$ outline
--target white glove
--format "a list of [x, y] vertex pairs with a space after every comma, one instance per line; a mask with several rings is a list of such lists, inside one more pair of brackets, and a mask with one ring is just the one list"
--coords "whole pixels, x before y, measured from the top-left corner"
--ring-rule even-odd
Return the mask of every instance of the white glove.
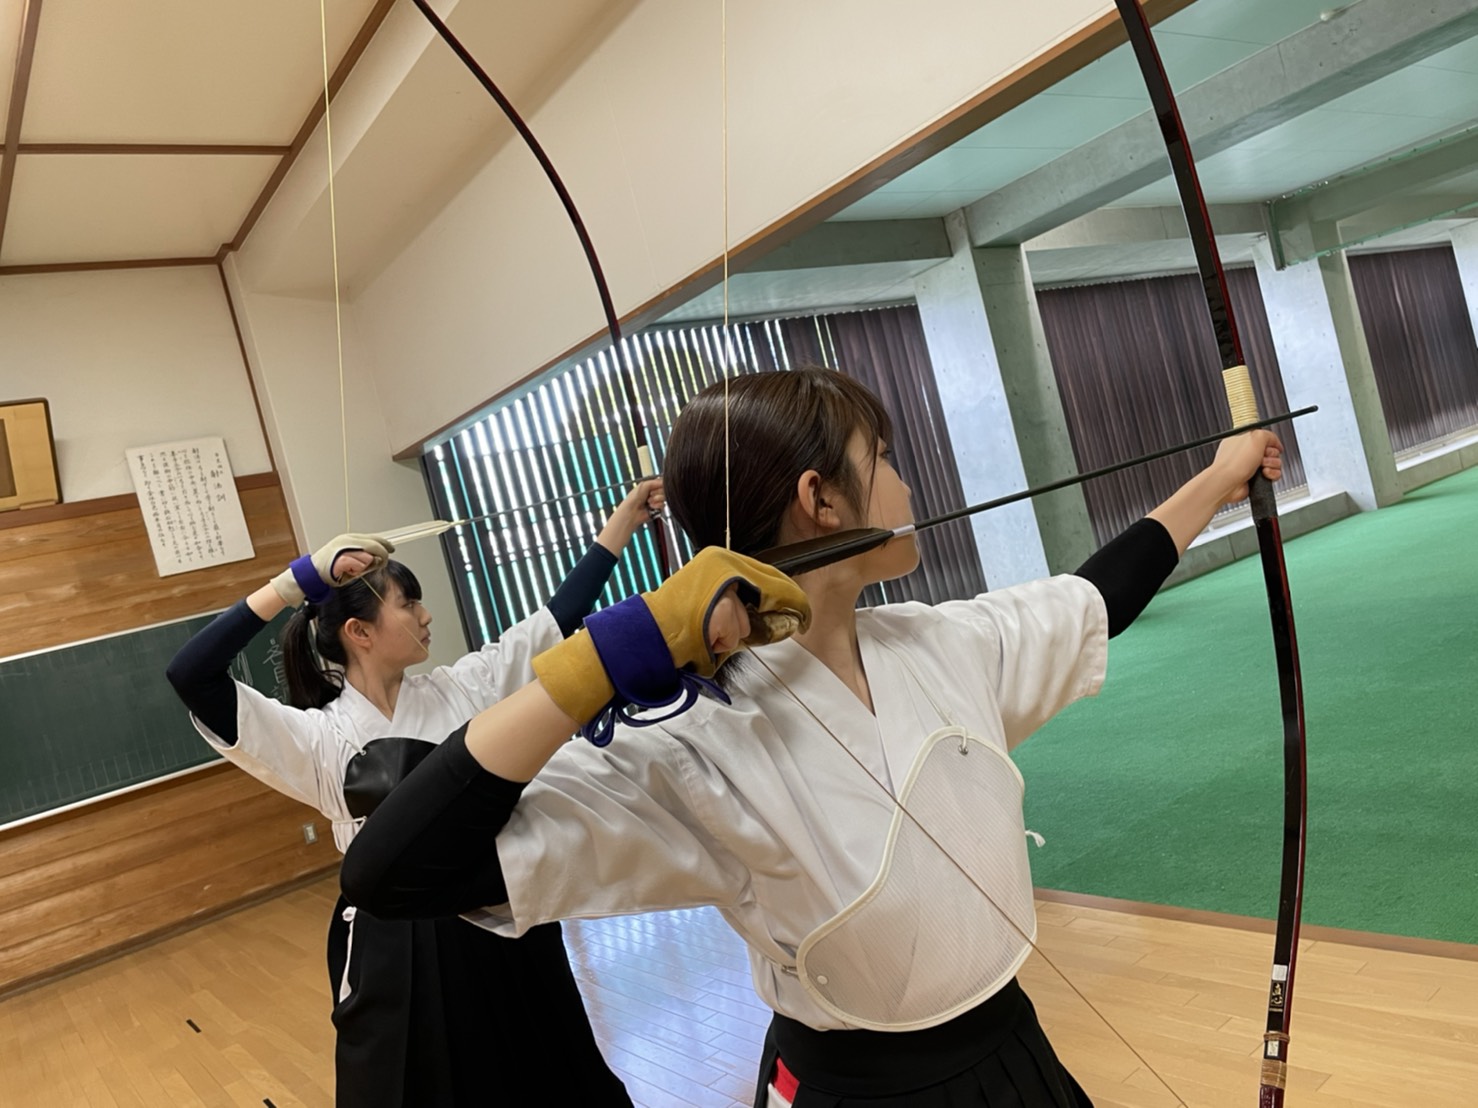
[[365, 552], [374, 560], [366, 573], [383, 568], [395, 547], [390, 541], [377, 536], [351, 533], [339, 535], [310, 555], [306, 554], [293, 561], [289, 567], [272, 579], [271, 584], [280, 597], [290, 606], [300, 606], [306, 599], [320, 604], [329, 597], [331, 588], [344, 584], [349, 575], [334, 576], [333, 568], [340, 555], [349, 552]]

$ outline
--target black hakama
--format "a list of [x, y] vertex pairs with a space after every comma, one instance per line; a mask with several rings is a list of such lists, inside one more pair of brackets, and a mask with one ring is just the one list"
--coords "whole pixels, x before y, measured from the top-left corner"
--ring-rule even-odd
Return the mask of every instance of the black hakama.
[[942, 1025], [917, 1031], [828, 1030], [819, 1031], [777, 1014], [767, 1034], [755, 1102], [756, 1108], [765, 1108], [778, 1057], [799, 1083], [792, 1108], [1066, 1108], [1091, 1108], [1091, 1100], [1058, 1060], [1041, 1027], [1029, 999], [1014, 980], [978, 1006]]
[[[347, 902], [340, 897], [329, 932], [328, 967], [334, 1001], [338, 1108], [460, 1108], [560, 1102], [600, 1108], [630, 1108], [631, 1099], [605, 1062], [593, 1037], [557, 924], [537, 926], [520, 939], [505, 939], [455, 917], [422, 921], [384, 921], [358, 909], [351, 924], [343, 919]], [[339, 1000], [348, 956], [348, 996]]]

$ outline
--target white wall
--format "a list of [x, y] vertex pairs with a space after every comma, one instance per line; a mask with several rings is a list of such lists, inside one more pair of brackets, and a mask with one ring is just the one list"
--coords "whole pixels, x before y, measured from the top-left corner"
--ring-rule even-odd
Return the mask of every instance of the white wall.
[[209, 265], [169, 269], [30, 275], [0, 277], [0, 400], [42, 397], [49, 399], [64, 501], [76, 501], [133, 492], [123, 451], [127, 448], [203, 436], [223, 436], [236, 475], [265, 472], [272, 469], [217, 270]]
[[[394, 259], [364, 283], [351, 274], [345, 282], [350, 444], [350, 521], [361, 530], [415, 522], [429, 515], [419, 474], [389, 458], [486, 402], [602, 328], [602, 316], [584, 259], [563, 211], [526, 149], [513, 143], [500, 150]], [[772, 225], [1111, 8], [1104, 0], [1050, 0], [1003, 9], [974, 0], [811, 0], [754, 0], [729, 7], [729, 240], [735, 244]], [[724, 250], [719, 5], [716, 0], [642, 0], [529, 121], [574, 196], [606, 267], [619, 311], [630, 311], [711, 265]], [[345, 517], [331, 300], [276, 295], [280, 268], [310, 251], [329, 257], [322, 130], [309, 143], [239, 255], [227, 262], [293, 518], [308, 546], [339, 531]], [[407, 125], [396, 99], [398, 85], [425, 50], [444, 50], [414, 19], [389, 20], [334, 106], [337, 172], [353, 176], [356, 147]], [[426, 583], [431, 608], [453, 619], [452, 592], [434, 543], [404, 552]]]
[[[1111, 8], [1101, 0], [1050, 0], [1002, 7], [973, 0], [810, 0], [754, 0], [728, 6], [729, 132], [729, 241], [738, 243], [785, 217]], [[357, 296], [366, 343], [376, 351], [390, 442], [402, 449], [470, 411], [601, 329], [601, 315], [588, 272], [565, 216], [526, 150], [510, 143], [440, 213], [429, 213], [426, 229]], [[529, 120], [580, 208], [607, 271], [620, 312], [630, 311], [711, 265], [723, 249], [722, 116], [719, 4], [714, 0], [643, 0]], [[301, 235], [323, 235], [317, 224], [283, 213], [309, 211], [327, 173], [319, 157], [298, 166], [243, 252], [242, 269], [248, 287]], [[395, 119], [393, 91], [368, 80], [345, 91], [335, 115], [363, 122], [365, 103], [378, 104], [382, 121]], [[335, 156], [352, 169], [352, 139], [335, 124]]]
[[[235, 270], [227, 261], [244, 337], [276, 453], [288, 507], [301, 545], [311, 550], [344, 531], [375, 533], [429, 520], [433, 515], [418, 466], [393, 461], [370, 354], [359, 341], [352, 310], [345, 313], [343, 411], [347, 436], [341, 433], [340, 391], [334, 305], [331, 301], [254, 294], [241, 289]], [[396, 551], [396, 558], [409, 566], [421, 581], [427, 606], [441, 622], [433, 630], [433, 664], [454, 661], [465, 649], [456, 614], [456, 603], [438, 541], [421, 540]], [[348, 497], [344, 487], [347, 437]]]

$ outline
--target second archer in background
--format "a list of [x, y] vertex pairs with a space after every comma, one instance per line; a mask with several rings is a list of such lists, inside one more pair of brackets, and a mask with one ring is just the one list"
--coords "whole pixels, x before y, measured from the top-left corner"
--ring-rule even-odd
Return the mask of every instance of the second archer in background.
[[[167, 674], [203, 737], [221, 754], [269, 786], [324, 813], [340, 851], [346, 849], [376, 801], [398, 782], [397, 745], [407, 739], [438, 743], [453, 729], [532, 679], [531, 659], [574, 631], [596, 602], [624, 546], [664, 503], [661, 480], [643, 482], [614, 510], [596, 542], [542, 609], [481, 650], [419, 676], [406, 671], [427, 659], [432, 619], [415, 576], [374, 536], [340, 536], [250, 595], [194, 636], [173, 659]], [[340, 898], [328, 930], [328, 964], [336, 1039], [336, 1102], [343, 1108], [419, 1108], [536, 1102], [554, 1073], [580, 1104], [618, 1108], [631, 1103], [620, 1080], [607, 1067], [594, 1040], [557, 924], [533, 927], [517, 941], [497, 936], [454, 917], [407, 922], [386, 920], [352, 907]], [[282, 633], [292, 705], [285, 705], [231, 679], [228, 667], [235, 656], [286, 606], [301, 604]]]

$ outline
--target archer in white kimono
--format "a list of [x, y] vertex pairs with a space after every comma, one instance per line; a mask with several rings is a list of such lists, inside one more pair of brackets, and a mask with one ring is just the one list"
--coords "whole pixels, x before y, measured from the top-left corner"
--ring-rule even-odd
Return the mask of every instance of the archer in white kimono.
[[[660, 506], [660, 485], [642, 485], [613, 515], [611, 522], [543, 609], [506, 631], [497, 642], [422, 675], [405, 671], [426, 658], [431, 623], [416, 577], [374, 536], [341, 536], [229, 610], [182, 647], [167, 673], [202, 736], [220, 754], [274, 789], [319, 811], [330, 821], [336, 847], [346, 851], [367, 815], [411, 766], [461, 724], [532, 680], [531, 659], [571, 633], [595, 604], [629, 535], [648, 518], [648, 498]], [[545, 1090], [551, 1069], [586, 1104], [612, 1108], [631, 1105], [621, 1081], [607, 1067], [592, 1034], [556, 923], [530, 929], [515, 943], [456, 919], [386, 920], [356, 909], [340, 898], [329, 927], [327, 964], [334, 995], [336, 1102], [346, 1108], [484, 1105], [494, 1096], [522, 1101]], [[230, 678], [230, 662], [278, 611], [301, 603], [282, 635], [291, 706]]]
[[[918, 558], [910, 539], [791, 581], [758, 561], [710, 547], [657, 591], [587, 619], [585, 631], [534, 661], [539, 680], [461, 730], [375, 815], [347, 856], [342, 878], [348, 899], [391, 915], [459, 911], [507, 935], [555, 919], [713, 904], [747, 943], [756, 992], [776, 1011], [760, 1073], [757, 1105], [1087, 1105], [1087, 1097], [1058, 1061], [1014, 978], [1036, 933], [1018, 774], [1007, 752], [1063, 706], [1100, 688], [1110, 637], [1137, 616], [1190, 541], [1257, 467], [1278, 476], [1277, 440], [1258, 433], [1235, 440], [1209, 469], [1073, 574], [933, 607], [913, 603], [855, 612], [861, 587], [911, 571]], [[787, 490], [777, 498], [737, 497], [728, 520], [710, 482], [722, 394], [702, 393], [679, 418], [663, 468], [678, 520], [698, 541], [729, 528], [737, 549], [752, 550], [859, 525], [893, 527], [908, 521], [908, 491], [886, 460], [887, 419], [869, 393], [839, 374], [815, 369], [732, 380], [727, 418], [750, 469], [734, 486]], [[692, 688], [743, 643], [751, 648], [719, 697], [694, 699]], [[559, 741], [577, 723], [598, 746]], [[633, 711], [668, 700], [679, 706], [676, 716]], [[839, 439], [843, 458], [825, 456]]]

